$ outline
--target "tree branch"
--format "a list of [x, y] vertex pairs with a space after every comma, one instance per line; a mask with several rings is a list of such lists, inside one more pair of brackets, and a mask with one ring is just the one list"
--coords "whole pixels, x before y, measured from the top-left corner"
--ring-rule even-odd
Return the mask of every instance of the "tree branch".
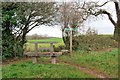
[[28, 30], [27, 29], [27, 33], [37, 26], [38, 26], [38, 23], [36, 23], [33, 27]]
[[93, 13], [91, 14], [97, 16], [101, 14], [106, 14], [111, 22], [112, 22], [113, 25], [116, 26], [116, 24], [112, 17], [110, 13], [105, 10], [102, 10], [101, 8], [101, 10], [95, 13]]
[[[48, 19], [47, 21], [42, 21], [42, 18], [39, 24], [39, 22], [37, 23], [31, 28], [27, 30], [27, 33], [31, 30], [37, 26], [47, 23]], [[40, 19], [39, 18], [39, 20], [40, 20]]]
[[111, 1], [107, 1], [101, 5], [95, 5], [95, 7], [101, 7], [105, 5], [109, 2]]
[[17, 40], [21, 35], [24, 29], [29, 27], [26, 27], [29, 25], [30, 21], [30, 19], [32, 15], [31, 16], [32, 11], [31, 11], [27, 19], [26, 20], [25, 25], [22, 25], [25, 27], [21, 27], [20, 31], [21, 29], [21, 31], [17, 37], [16, 36]]

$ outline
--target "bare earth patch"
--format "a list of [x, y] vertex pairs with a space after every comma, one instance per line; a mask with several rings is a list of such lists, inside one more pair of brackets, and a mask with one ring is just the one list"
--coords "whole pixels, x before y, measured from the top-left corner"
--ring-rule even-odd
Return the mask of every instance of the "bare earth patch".
[[58, 60], [58, 62], [64, 64], [76, 67], [77, 68], [81, 71], [83, 71], [83, 72], [91, 75], [96, 77], [97, 78], [105, 78], [105, 80], [109, 79], [108, 78], [104, 73], [98, 72], [87, 68], [79, 65], [74, 64], [60, 60]]

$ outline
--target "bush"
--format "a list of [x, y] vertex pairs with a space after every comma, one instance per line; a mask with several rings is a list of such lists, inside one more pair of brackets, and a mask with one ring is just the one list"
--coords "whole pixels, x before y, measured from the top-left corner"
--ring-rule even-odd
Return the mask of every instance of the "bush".
[[78, 48], [79, 48], [79, 50], [91, 51], [95, 51], [108, 48], [113, 48], [118, 47], [118, 44], [111, 36], [107, 35], [92, 35], [88, 36], [82, 35], [74, 39], [78, 39], [76, 40], [80, 43], [77, 45], [73, 45]]
[[61, 52], [61, 50], [65, 49], [65, 46], [61, 45], [57, 47], [54, 46], [54, 51], [57, 52]]

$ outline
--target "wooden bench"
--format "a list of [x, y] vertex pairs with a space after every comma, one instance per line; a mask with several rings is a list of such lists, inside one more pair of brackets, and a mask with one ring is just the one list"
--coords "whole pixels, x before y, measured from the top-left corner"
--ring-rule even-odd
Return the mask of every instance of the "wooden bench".
[[[34, 52], [27, 52], [23, 54], [26, 56], [28, 56], [32, 58], [32, 62], [35, 63], [37, 63], [37, 58], [42, 56], [51, 57], [51, 63], [54, 64], [56, 63], [56, 57], [62, 55], [62, 52], [54, 52], [53, 44], [55, 44], [55, 42], [50, 42], [49, 45], [50, 43], [50, 47], [44, 48], [38, 48], [38, 44], [46, 44], [47, 43], [48, 45], [48, 42], [44, 43], [46, 42], [42, 43], [44, 42], [35, 42], [34, 45], [35, 45], [35, 49]], [[49, 50], [49, 52], [42, 52], [42, 50]]]

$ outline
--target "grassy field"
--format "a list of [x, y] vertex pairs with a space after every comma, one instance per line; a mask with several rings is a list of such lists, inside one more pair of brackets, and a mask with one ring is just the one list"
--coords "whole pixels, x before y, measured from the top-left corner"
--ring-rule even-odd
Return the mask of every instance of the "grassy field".
[[[5, 78], [39, 78], [89, 78], [94, 77], [81, 71], [75, 67], [61, 63], [61, 62], [54, 65], [52, 64], [50, 64], [49, 58], [42, 57], [44, 58], [39, 58], [39, 62], [35, 64], [34, 64], [30, 61], [22, 61], [17, 63], [6, 65], [3, 66], [2, 71], [2, 77]], [[78, 50], [73, 52], [72, 56], [64, 55], [61, 56], [57, 58], [59, 60], [65, 62], [70, 63], [74, 65], [82, 66], [89, 69], [100, 72], [111, 78], [116, 78], [118, 74], [118, 50], [117, 48], [113, 48], [110, 47], [107, 49], [111, 48], [110, 50], [104, 50], [104, 47], [103, 49], [99, 51], [99, 50], [95, 52], [96, 51], [92, 51], [86, 52], [87, 51]], [[50, 39], [32, 40], [28, 40], [28, 43], [26, 43], [26, 51], [34, 51], [34, 44], [31, 43], [34, 42], [58, 42], [55, 45], [55, 47], [62, 45], [64, 45], [64, 44], [61, 38], [50, 38]], [[49, 44], [39, 44], [39, 47], [48, 47], [51, 45]], [[109, 42], [110, 41], [106, 40], [108, 43], [105, 42], [104, 41], [105, 45], [109, 43]], [[101, 41], [100, 39], [99, 43]], [[103, 43], [102, 41], [101, 43]], [[107, 46], [108, 48], [108, 45]]]
[[61, 59], [70, 63], [71, 63], [79, 65], [84, 66], [91, 69], [104, 73], [108, 76], [111, 77], [118, 77], [118, 49], [114, 49], [110, 52], [106, 51], [107, 52], [92, 52], [88, 53], [82, 52], [74, 52], [72, 56], [71, 57], [69, 56], [61, 56], [60, 59]]
[[89, 78], [93, 77], [89, 75], [84, 73], [85, 72], [82, 72], [74, 67], [61, 64], [51, 65], [53, 64], [33, 64], [32, 62], [28, 61], [26, 62], [20, 62], [16, 64], [12, 64], [4, 66], [3, 65], [2, 76], [4, 78]]
[[[39, 58], [39, 60], [37, 64], [34, 64], [30, 61], [23, 61], [12, 64], [6, 65], [3, 66], [2, 71], [2, 77], [5, 78], [37, 78], [89, 78], [94, 77], [96, 76], [92, 76], [81, 71], [75, 67], [68, 65], [60, 63], [53, 65], [54, 64], [50, 64], [49, 58], [41, 57], [43, 58]], [[71, 63], [75, 65], [82, 66], [95, 71], [103, 73], [109, 77], [112, 78], [116, 78], [118, 74], [118, 51], [117, 49], [113, 49], [111, 52], [107, 51], [101, 52], [92, 52], [88, 53], [82, 52], [73, 52], [72, 56], [63, 55], [58, 58], [59, 59], [68, 63]]]
[[[106, 74], [110, 77], [117, 77], [118, 65], [118, 50], [116, 49], [112, 50], [114, 51], [108, 52], [99, 52], [101, 53], [97, 52], [93, 52], [87, 53], [83, 51], [84, 52], [80, 51], [74, 52], [74, 54], [76, 54], [71, 57], [66, 56], [62, 56], [61, 58], [66, 61], [71, 62], [85, 66], [86, 66], [92, 69], [98, 70], [105, 73]], [[63, 45], [64, 45], [64, 44], [61, 38], [56, 38], [58, 39], [52, 38], [50, 39], [48, 39], [44, 41], [48, 41], [48, 42], [52, 40], [54, 41], [52, 42], [56, 42], [58, 40], [59, 43], [56, 44], [56, 46]], [[29, 43], [29, 46], [27, 48], [29, 47], [29, 50], [34, 50], [34, 45], [33, 45]], [[39, 47], [48, 47], [49, 45], [50, 44], [44, 45], [46, 44], [40, 44]], [[44, 40], [38, 40], [41, 42]], [[105, 37], [109, 37], [107, 36], [102, 36]], [[35, 41], [34, 39], [33, 41]]]
[[[47, 39], [35, 40], [28, 40], [28, 41], [25, 45], [25, 51], [34, 51], [34, 47], [35, 47], [33, 43], [35, 42], [58, 42], [54, 44], [56, 48], [57, 47], [61, 45], [64, 45], [62, 38], [49, 38], [51, 39]], [[42, 47], [49, 47], [51, 45], [49, 43], [47, 44], [39, 44], [40, 49]]]
[[47, 39], [35, 40], [28, 40], [28, 42], [59, 42], [59, 43], [63, 42], [62, 38], [49, 38], [51, 39]]

